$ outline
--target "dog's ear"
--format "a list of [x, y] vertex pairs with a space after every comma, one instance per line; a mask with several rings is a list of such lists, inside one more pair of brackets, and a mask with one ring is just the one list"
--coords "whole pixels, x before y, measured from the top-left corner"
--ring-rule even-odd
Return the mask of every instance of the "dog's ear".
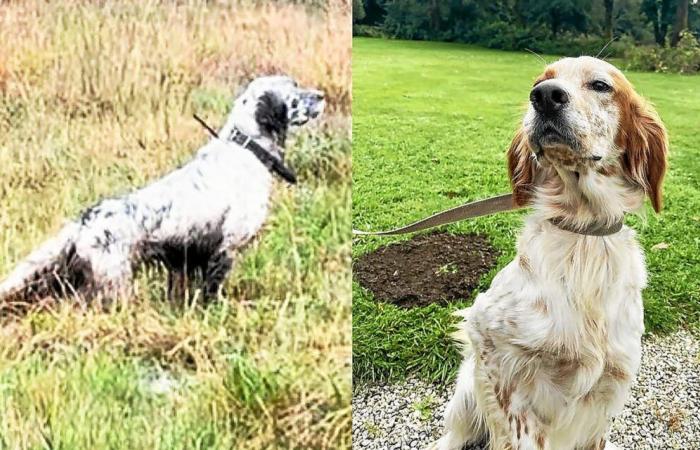
[[662, 184], [667, 165], [668, 140], [666, 131], [664, 126], [655, 110], [636, 94], [629, 91], [622, 99], [621, 112], [621, 123], [618, 133], [617, 143], [623, 150], [621, 158], [624, 171], [627, 177], [642, 188], [650, 198], [652, 206], [657, 213], [662, 209]]
[[288, 123], [288, 113], [286, 103], [277, 95], [273, 91], [268, 91], [259, 97], [256, 109], [255, 116], [256, 121], [262, 132], [267, 135], [272, 136], [276, 140], [278, 144], [283, 146], [286, 138]]
[[531, 202], [534, 187], [535, 171], [535, 163], [528, 139], [523, 129], [521, 127], [516, 133], [507, 152], [508, 170], [509, 175], [513, 192], [513, 198], [516, 206], [525, 206]]

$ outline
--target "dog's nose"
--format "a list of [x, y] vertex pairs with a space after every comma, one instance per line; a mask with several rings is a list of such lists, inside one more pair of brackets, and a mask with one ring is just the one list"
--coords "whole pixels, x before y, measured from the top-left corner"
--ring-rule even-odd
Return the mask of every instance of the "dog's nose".
[[548, 82], [550, 83], [541, 83], [532, 90], [530, 94], [530, 101], [537, 112], [547, 115], [551, 115], [562, 109], [569, 101], [569, 97], [565, 90], [554, 83]]

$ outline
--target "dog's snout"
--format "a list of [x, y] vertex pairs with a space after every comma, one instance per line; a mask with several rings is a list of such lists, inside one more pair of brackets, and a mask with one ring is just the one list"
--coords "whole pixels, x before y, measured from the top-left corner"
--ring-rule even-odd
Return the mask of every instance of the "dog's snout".
[[554, 114], [563, 108], [569, 101], [569, 97], [565, 90], [556, 84], [551, 82], [549, 83], [541, 83], [532, 90], [530, 94], [530, 101], [537, 112], [548, 115]]
[[324, 92], [320, 91], [313, 90], [306, 93], [305, 96], [309, 102], [319, 102], [323, 101], [325, 97]]

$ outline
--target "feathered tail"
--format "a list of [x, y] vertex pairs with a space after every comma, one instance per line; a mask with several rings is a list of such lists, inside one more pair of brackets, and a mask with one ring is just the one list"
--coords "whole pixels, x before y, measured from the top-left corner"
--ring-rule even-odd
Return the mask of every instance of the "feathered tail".
[[48, 240], [21, 262], [17, 266], [0, 285], [0, 306], [6, 306], [6, 303], [19, 300], [26, 301], [43, 297], [70, 293], [73, 288], [72, 284], [77, 284], [84, 278], [76, 269], [80, 262], [75, 251], [75, 242], [77, 238], [80, 226], [76, 223], [70, 223], [61, 229], [58, 235]]

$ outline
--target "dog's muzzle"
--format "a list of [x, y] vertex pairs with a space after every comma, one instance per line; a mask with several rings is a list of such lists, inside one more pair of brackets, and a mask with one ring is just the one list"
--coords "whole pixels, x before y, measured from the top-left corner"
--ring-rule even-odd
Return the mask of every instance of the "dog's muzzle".
[[569, 94], [555, 81], [547, 80], [534, 87], [530, 94], [530, 102], [534, 110], [535, 118], [530, 133], [530, 142], [532, 146], [540, 151], [548, 147], [559, 147], [564, 146], [576, 151], [579, 147], [578, 142], [566, 119], [566, 111], [570, 102]]
[[308, 120], [317, 118], [319, 116], [323, 113], [325, 106], [325, 97], [323, 92], [315, 90], [309, 90], [303, 92], [300, 97], [301, 105], [300, 109], [302, 113], [293, 121], [293, 125], [304, 125]]
[[530, 135], [530, 140], [532, 147], [541, 150], [550, 147], [566, 146], [574, 150], [578, 149], [578, 143], [574, 135], [568, 126], [564, 124], [562, 120], [548, 120], [541, 117], [537, 117], [531, 130]]

